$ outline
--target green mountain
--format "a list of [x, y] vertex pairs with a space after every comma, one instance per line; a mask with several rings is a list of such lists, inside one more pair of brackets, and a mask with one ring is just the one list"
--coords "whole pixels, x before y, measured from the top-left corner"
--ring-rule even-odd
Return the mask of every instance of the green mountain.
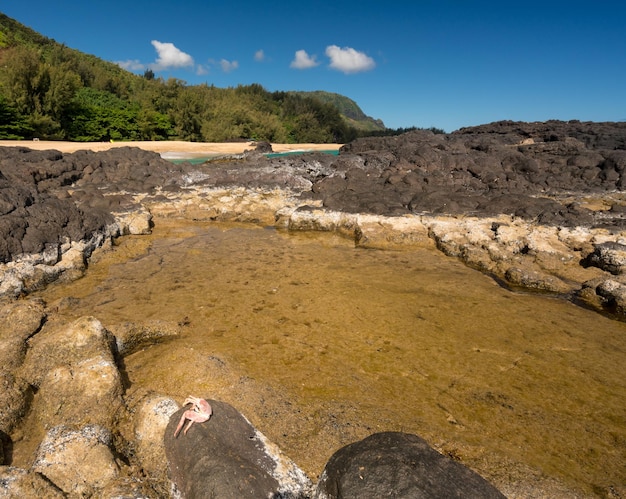
[[387, 129], [382, 120], [373, 118], [364, 114], [364, 113], [355, 101], [345, 96], [335, 93], [323, 91], [313, 91], [311, 92], [294, 92], [300, 95], [313, 97], [324, 103], [331, 104], [336, 107], [347, 124], [360, 130], [371, 131], [379, 131]]
[[0, 117], [0, 138], [28, 139], [33, 138], [85, 141], [120, 140], [147, 140], [234, 141], [251, 139], [287, 143], [342, 143], [370, 133], [386, 133], [382, 122], [366, 116], [354, 101], [343, 96], [326, 92], [269, 92], [257, 84], [225, 88], [205, 84], [192, 86], [181, 80], [156, 78], [150, 70], [142, 76], [131, 73], [112, 63], [67, 47], [52, 40], [0, 13]]

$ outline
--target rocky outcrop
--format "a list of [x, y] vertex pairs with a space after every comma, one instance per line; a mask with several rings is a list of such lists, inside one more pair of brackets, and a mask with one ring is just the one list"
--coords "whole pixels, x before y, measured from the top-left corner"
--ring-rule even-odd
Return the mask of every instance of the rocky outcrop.
[[[124, 389], [117, 344], [150, 346], [168, 333], [158, 334], [159, 323], [146, 327], [121, 327], [122, 332], [131, 328], [133, 341], [119, 341], [94, 317], [83, 317], [70, 324], [44, 323], [46, 315], [43, 305], [39, 301], [19, 300], [5, 305], [0, 311], [0, 343], [2, 355], [0, 378], [3, 388], [0, 394], [0, 457], [5, 455], [4, 449], [11, 449], [11, 438], [21, 439], [24, 425], [35, 434], [42, 432], [43, 438], [39, 444], [34, 463], [27, 469], [0, 465], [0, 497], [86, 497], [99, 494], [103, 497], [152, 497], [162, 495], [169, 487], [162, 439], [164, 430], [171, 416], [179, 407], [175, 400], [162, 396], [149, 395], [133, 405], [123, 397]], [[124, 420], [134, 429], [124, 438], [119, 431]], [[147, 481], [136, 475], [135, 469], [146, 469], [151, 475]]]
[[626, 238], [626, 197], [620, 193], [626, 183], [626, 128], [623, 123], [582, 123], [577, 121], [536, 123], [501, 122], [439, 135], [419, 130], [399, 136], [360, 139], [342, 147], [340, 156], [312, 153], [268, 159], [260, 150], [237, 159], [222, 158], [207, 165], [173, 165], [155, 154], [128, 147], [97, 154], [85, 151], [64, 155], [55, 151], [37, 152], [22, 148], [0, 150], [0, 295], [13, 297], [28, 293], [55, 280], [80, 277], [92, 252], [122, 235], [150, 233], [152, 216], [181, 216], [204, 220], [225, 220], [272, 224], [292, 230], [337, 230], [364, 246], [388, 247], [400, 244], [428, 244], [427, 238], [441, 250], [516, 287], [567, 295], [613, 313], [622, 309], [613, 305], [619, 300], [595, 281], [612, 280], [622, 285], [620, 246]]
[[[153, 216], [253, 222], [288, 230], [321, 230], [341, 233], [361, 247], [387, 249], [429, 246], [497, 278], [505, 286], [562, 295], [626, 320], [626, 123], [547, 122], [543, 123], [500, 122], [441, 135], [418, 131], [394, 137], [360, 139], [343, 147], [339, 156], [312, 153], [268, 159], [261, 150], [236, 158], [223, 158], [208, 165], [172, 164], [155, 154], [128, 147], [101, 153], [82, 151], [72, 154], [16, 148], [0, 148], [0, 298], [22, 297], [56, 280], [80, 278], [94, 252], [112, 247], [113, 239], [127, 234], [150, 234]], [[255, 430], [234, 408], [214, 401], [216, 412], [209, 424], [193, 426], [187, 437], [201, 436], [203, 449], [231, 449], [234, 458], [218, 462], [207, 451], [201, 455], [201, 467], [188, 454], [191, 439], [169, 437], [179, 404], [162, 394], [149, 394], [131, 401], [120, 367], [121, 356], [179, 334], [180, 325], [151, 322], [104, 327], [96, 318], [84, 317], [72, 324], [57, 324], [37, 300], [3, 301], [0, 311], [0, 461], [11, 465], [11, 438], [21, 438], [26, 419], [44, 435], [35, 463], [27, 469], [0, 466], [0, 495], [50, 497], [93, 494], [136, 497], [165, 495], [168, 487], [165, 448], [180, 471], [171, 475], [182, 490], [193, 490], [195, 482], [232, 492], [248, 485], [244, 476], [228, 484], [199, 474], [202, 467], [243, 467], [257, 478], [258, 491], [288, 491], [282, 469], [299, 492], [311, 486], [295, 467]], [[369, 464], [376, 452], [367, 440], [339, 454]], [[348, 462], [325, 483], [363, 485], [350, 471]], [[230, 415], [242, 440], [224, 438], [232, 429], [218, 414]], [[413, 437], [403, 437], [402, 447], [413, 457], [414, 445]], [[383, 468], [376, 469], [374, 482], [384, 483]], [[439, 458], [421, 450], [419, 459]], [[96, 471], [86, 461], [98, 463]]]
[[111, 427], [118, 412], [122, 405], [122, 381], [115, 359], [114, 338], [96, 318], [84, 317], [67, 327], [63, 327], [57, 330], [44, 330], [31, 341], [30, 348], [19, 374], [38, 390], [34, 411], [37, 418], [47, 429], [63, 424], [73, 424], [78, 425], [93, 424]]
[[457, 497], [482, 499], [495, 498], [505, 498], [502, 494], [480, 476], [458, 462], [440, 454], [419, 437], [411, 434], [392, 432], [374, 434], [360, 441], [339, 449], [330, 459], [325, 467], [314, 494], [315, 499], [341, 499], [386, 496], [420, 498], [444, 498]]

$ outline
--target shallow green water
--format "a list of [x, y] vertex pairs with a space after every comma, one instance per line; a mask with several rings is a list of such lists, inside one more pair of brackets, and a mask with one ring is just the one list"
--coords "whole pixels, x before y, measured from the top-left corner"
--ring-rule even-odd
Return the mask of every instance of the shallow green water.
[[527, 294], [516, 294], [498, 287], [491, 279], [433, 250], [387, 252], [354, 248], [351, 241], [328, 234], [289, 234], [257, 227], [157, 220], [153, 236], [125, 237], [114, 250], [96, 259], [83, 279], [67, 285], [52, 286], [40, 295], [50, 304], [72, 296], [59, 313], [68, 318], [93, 314], [106, 325], [162, 320], [185, 325], [180, 338], [142, 350], [124, 359], [132, 389], [154, 390], [181, 399], [191, 394], [230, 401], [313, 477], [319, 474], [330, 455], [339, 447], [376, 431], [401, 430], [419, 434], [440, 450], [463, 461], [497, 484], [552, 478], [589, 494], [626, 482], [626, 375], [626, 326], [561, 300]]

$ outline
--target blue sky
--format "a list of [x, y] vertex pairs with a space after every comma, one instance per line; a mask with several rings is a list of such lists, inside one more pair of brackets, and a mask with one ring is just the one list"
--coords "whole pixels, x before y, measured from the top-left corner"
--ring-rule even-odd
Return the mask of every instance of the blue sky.
[[449, 132], [459, 128], [502, 120], [542, 121], [550, 119], [593, 121], [626, 121], [626, 3], [621, 0], [572, 1], [528, 0], [523, 2], [466, 0], [322, 1], [214, 1], [116, 0], [100, 1], [0, 0], [0, 12], [65, 45], [116, 63], [142, 74], [148, 66], [163, 78], [176, 77], [191, 84], [208, 83], [221, 88], [257, 82], [268, 90], [323, 90], [343, 94], [355, 100], [367, 115], [382, 119], [388, 127], [439, 127]]

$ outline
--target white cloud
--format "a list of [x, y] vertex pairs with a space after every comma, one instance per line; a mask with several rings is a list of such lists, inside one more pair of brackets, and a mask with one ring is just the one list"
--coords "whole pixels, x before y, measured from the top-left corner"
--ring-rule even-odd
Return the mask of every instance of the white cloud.
[[254, 60], [258, 62], [261, 62], [265, 60], [265, 55], [264, 50], [260, 49], [261, 50], [257, 50], [254, 55]]
[[238, 65], [238, 61], [232, 61], [232, 62], [225, 59], [221, 59], [219, 63], [223, 72], [228, 73], [238, 68], [239, 64]]
[[128, 70], [129, 71], [138, 71], [146, 69], [146, 65], [135, 59], [136, 60], [119, 61], [115, 61], [115, 63], [124, 69]]
[[209, 74], [209, 67], [208, 67], [204, 65], [198, 64], [196, 68], [196, 74], [200, 76]]
[[171, 43], [163, 43], [156, 40], [152, 40], [151, 43], [156, 49], [158, 56], [156, 62], [151, 64], [150, 68], [155, 71], [160, 71], [175, 68], [189, 67], [194, 65], [194, 60], [188, 53], [183, 52]]
[[314, 67], [320, 64], [316, 60], [316, 55], [311, 56], [304, 50], [297, 50], [294, 59], [289, 66], [296, 69], [306, 69]]
[[368, 71], [372, 69], [376, 66], [375, 61], [364, 53], [349, 47], [341, 48], [335, 45], [331, 45], [326, 48], [325, 54], [331, 59], [330, 67], [347, 74]]

